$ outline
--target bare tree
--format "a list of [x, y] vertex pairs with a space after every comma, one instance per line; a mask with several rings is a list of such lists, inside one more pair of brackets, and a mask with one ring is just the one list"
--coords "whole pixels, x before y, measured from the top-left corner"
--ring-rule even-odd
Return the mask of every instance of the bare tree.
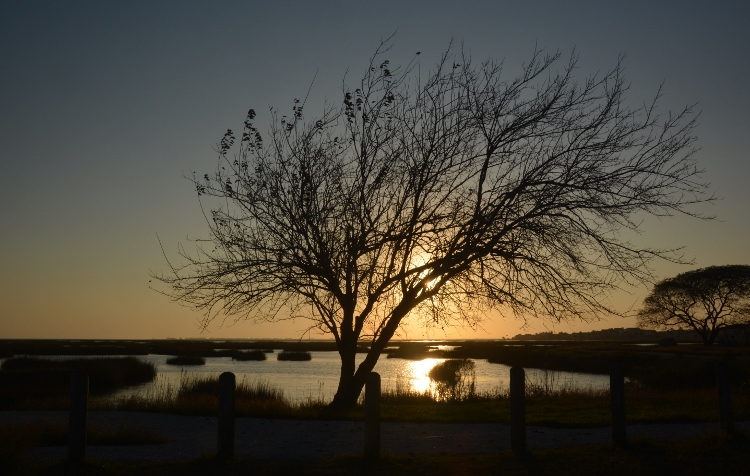
[[698, 333], [706, 346], [711, 346], [722, 329], [734, 327], [740, 325], [750, 326], [750, 266], [742, 265], [711, 266], [683, 273], [671, 278], [660, 281], [644, 301], [644, 307], [638, 312], [638, 325], [642, 327], [661, 329], [691, 329]]
[[[291, 317], [310, 318], [311, 326], [335, 338], [341, 360], [339, 387], [328, 410], [342, 413], [353, 405], [382, 351], [409, 315], [428, 326], [477, 325], [482, 312], [493, 307], [521, 318], [592, 319], [607, 311], [606, 293], [625, 281], [650, 278], [648, 261], [656, 257], [679, 260], [673, 251], [647, 248], [630, 242], [620, 232], [638, 229], [642, 212], [662, 216], [677, 212], [692, 214], [689, 205], [709, 199], [693, 161], [695, 116], [689, 107], [677, 115], [657, 116], [655, 101], [634, 109], [627, 107], [620, 60], [612, 70], [579, 81], [575, 78], [576, 54], [565, 63], [560, 54], [535, 53], [515, 77], [505, 78], [501, 63], [490, 60], [475, 66], [466, 54], [449, 49], [425, 78], [419, 73], [417, 55], [405, 68], [392, 67], [386, 58], [388, 42], [378, 48], [362, 78], [354, 87], [344, 86], [342, 104], [327, 105], [319, 117], [303, 119], [304, 102], [296, 100], [289, 118], [272, 111], [269, 134], [263, 135], [254, 124], [255, 110], [249, 110], [239, 144], [229, 129], [218, 146], [219, 164], [214, 174], [192, 177], [199, 195], [218, 198], [207, 217], [211, 237], [192, 254], [181, 251], [185, 263], [158, 277], [168, 288], [168, 296], [205, 312], [205, 325], [217, 317], [271, 321]], [[354, 364], [358, 340], [369, 344], [369, 351], [360, 366]]]

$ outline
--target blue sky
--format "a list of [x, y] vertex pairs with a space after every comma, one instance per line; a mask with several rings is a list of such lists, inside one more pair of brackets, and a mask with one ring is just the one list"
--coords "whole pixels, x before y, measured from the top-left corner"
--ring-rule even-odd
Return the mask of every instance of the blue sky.
[[[0, 220], [0, 337], [121, 338], [191, 337], [201, 335], [195, 321], [199, 316], [149, 289], [149, 272], [166, 269], [157, 234], [171, 258], [185, 239], [207, 235], [195, 193], [184, 175], [211, 171], [216, 159], [212, 149], [227, 128], [239, 128], [248, 108], [291, 110], [293, 99], [304, 95], [315, 77], [306, 114], [312, 116], [324, 98], [338, 101], [345, 73], [356, 79], [381, 39], [396, 32], [390, 63], [406, 62], [418, 50], [424, 68], [429, 68], [452, 38], [476, 59], [505, 58], [506, 70], [513, 75], [536, 47], [580, 53], [580, 76], [612, 67], [622, 53], [633, 106], [649, 100], [664, 83], [663, 112], [695, 103], [701, 111], [697, 159], [720, 201], [699, 210], [719, 217], [711, 223], [680, 217], [669, 220], [646, 219], [641, 241], [653, 246], [682, 247], [694, 266], [655, 265], [660, 278], [710, 264], [750, 264], [750, 188], [747, 184], [750, 141], [750, 34], [747, 27], [750, 5], [746, 2], [630, 1], [527, 2], [523, 1], [303, 2], [72, 2], [7, 1], [0, 3]], [[211, 326], [204, 337], [299, 337], [305, 322]], [[480, 332], [460, 331], [447, 337], [495, 338], [519, 333], [520, 322], [495, 317]], [[635, 325], [631, 319], [555, 325], [553, 330], [570, 331]], [[649, 288], [639, 285], [611, 298], [620, 310], [639, 305]], [[532, 323], [529, 331], [549, 329], [551, 324]], [[408, 337], [424, 337], [414, 328]], [[261, 112], [257, 124], [269, 117]]]

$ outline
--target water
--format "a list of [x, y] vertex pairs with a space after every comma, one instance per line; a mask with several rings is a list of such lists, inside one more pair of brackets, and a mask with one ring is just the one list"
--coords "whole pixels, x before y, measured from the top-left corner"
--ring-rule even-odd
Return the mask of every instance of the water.
[[[223, 372], [230, 371], [236, 375], [237, 382], [262, 380], [283, 391], [286, 397], [293, 401], [301, 401], [309, 398], [331, 400], [336, 390], [340, 366], [338, 352], [311, 352], [312, 361], [278, 361], [275, 354], [267, 354], [268, 361], [234, 361], [229, 357], [207, 357], [203, 366], [174, 366], [165, 364], [169, 356], [161, 355], [137, 356], [143, 360], [155, 364], [158, 374], [157, 381], [120, 390], [115, 395], [124, 396], [153, 393], [158, 386], [167, 384], [176, 390], [184, 373], [190, 376], [217, 376]], [[430, 387], [430, 380], [427, 374], [434, 365], [445, 360], [441, 358], [428, 358], [417, 362], [400, 359], [388, 359], [382, 356], [374, 370], [380, 374], [383, 389], [395, 389], [397, 384], [422, 393]], [[476, 382], [477, 393], [505, 391], [509, 388], [509, 366], [489, 363], [485, 360], [475, 360]], [[604, 375], [564, 372], [555, 372], [553, 385], [584, 389], [608, 389], [609, 377]], [[527, 378], [532, 382], [549, 382], [550, 373], [537, 369], [527, 369]], [[357, 364], [364, 359], [365, 354], [357, 354]]]

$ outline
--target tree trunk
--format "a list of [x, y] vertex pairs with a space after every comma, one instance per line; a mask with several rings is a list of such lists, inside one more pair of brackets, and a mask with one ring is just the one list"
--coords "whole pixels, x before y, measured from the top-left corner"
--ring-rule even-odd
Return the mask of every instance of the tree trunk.
[[342, 374], [337, 391], [333, 399], [323, 411], [321, 415], [328, 418], [345, 418], [356, 404], [360, 394], [366, 382], [358, 380], [355, 375], [350, 375], [345, 378]]
[[341, 369], [338, 387], [333, 399], [322, 413], [323, 416], [330, 418], [344, 418], [356, 404], [363, 387], [365, 383], [364, 379], [359, 378], [361, 372], [357, 372], [355, 361], [356, 353], [356, 340], [348, 339], [354, 342], [341, 342], [339, 350], [341, 361]]
[[393, 336], [403, 317], [419, 303], [413, 297], [403, 299], [401, 303], [395, 308], [390, 319], [384, 327], [379, 337], [373, 343], [364, 361], [357, 368], [355, 362], [358, 339], [358, 335], [352, 332], [347, 334], [342, 333], [342, 338], [339, 344], [339, 353], [342, 361], [341, 372], [338, 389], [332, 401], [321, 414], [328, 418], [344, 418], [356, 404], [366, 382], [367, 377], [373, 370], [382, 352]]
[[712, 331], [703, 337], [704, 345], [707, 346], [713, 346], [714, 343], [718, 332]]
[[[382, 349], [386, 345], [381, 341], [372, 346], [363, 362], [356, 367], [354, 359], [357, 352], [356, 340], [354, 345], [343, 347], [338, 351], [341, 358], [341, 374], [339, 378], [339, 386], [331, 402], [323, 412], [323, 416], [330, 418], [344, 418], [357, 403], [368, 376], [378, 362]], [[390, 340], [390, 336], [382, 340], [386, 343]]]
[[341, 372], [338, 389], [332, 401], [321, 414], [329, 418], [345, 418], [356, 404], [366, 382], [367, 377], [373, 370], [377, 362], [380, 355], [380, 350], [376, 347], [371, 348], [365, 360], [357, 367], [355, 367], [356, 344], [345, 352], [341, 350], [339, 351], [342, 361]]

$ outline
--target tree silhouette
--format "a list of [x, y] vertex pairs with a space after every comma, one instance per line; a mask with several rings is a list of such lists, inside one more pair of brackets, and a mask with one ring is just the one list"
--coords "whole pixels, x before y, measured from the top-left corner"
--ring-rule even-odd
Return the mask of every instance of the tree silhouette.
[[[409, 315], [426, 326], [477, 325], [483, 312], [493, 307], [522, 319], [590, 319], [608, 311], [605, 293], [624, 281], [649, 278], [648, 260], [657, 257], [677, 259], [672, 251], [639, 246], [622, 237], [622, 230], [638, 230], [642, 213], [663, 216], [676, 212], [693, 214], [687, 205], [707, 200], [699, 169], [693, 164], [695, 116], [689, 107], [676, 115], [658, 116], [655, 100], [633, 110], [626, 105], [621, 60], [612, 70], [579, 81], [574, 77], [577, 55], [565, 62], [559, 53], [548, 55], [536, 51], [515, 77], [505, 78], [501, 63], [490, 60], [475, 66], [466, 54], [448, 48], [430, 74], [421, 75], [416, 55], [406, 67], [393, 67], [384, 56], [391, 46], [386, 42], [379, 46], [362, 78], [354, 87], [344, 86], [342, 104], [327, 104], [318, 118], [303, 119], [304, 101], [295, 100], [290, 118], [271, 110], [270, 129], [264, 136], [255, 125], [256, 111], [249, 110], [238, 145], [229, 129], [218, 146], [219, 165], [213, 174], [192, 178], [200, 197], [216, 197], [207, 219], [211, 235], [190, 254], [179, 248], [184, 262], [158, 277], [169, 289], [164, 292], [177, 301], [205, 312], [204, 326], [217, 317], [271, 321], [300, 317], [310, 319], [311, 327], [334, 337], [342, 360], [339, 387], [328, 410], [339, 414], [353, 405], [382, 351]], [[360, 340], [370, 348], [362, 363], [355, 365], [355, 351]]]
[[644, 307], [638, 312], [638, 325], [642, 327], [662, 329], [692, 329], [698, 333], [706, 346], [712, 346], [721, 329], [739, 325], [750, 326], [750, 266], [742, 265], [711, 266], [709, 267], [682, 273], [657, 283], [644, 301]]

